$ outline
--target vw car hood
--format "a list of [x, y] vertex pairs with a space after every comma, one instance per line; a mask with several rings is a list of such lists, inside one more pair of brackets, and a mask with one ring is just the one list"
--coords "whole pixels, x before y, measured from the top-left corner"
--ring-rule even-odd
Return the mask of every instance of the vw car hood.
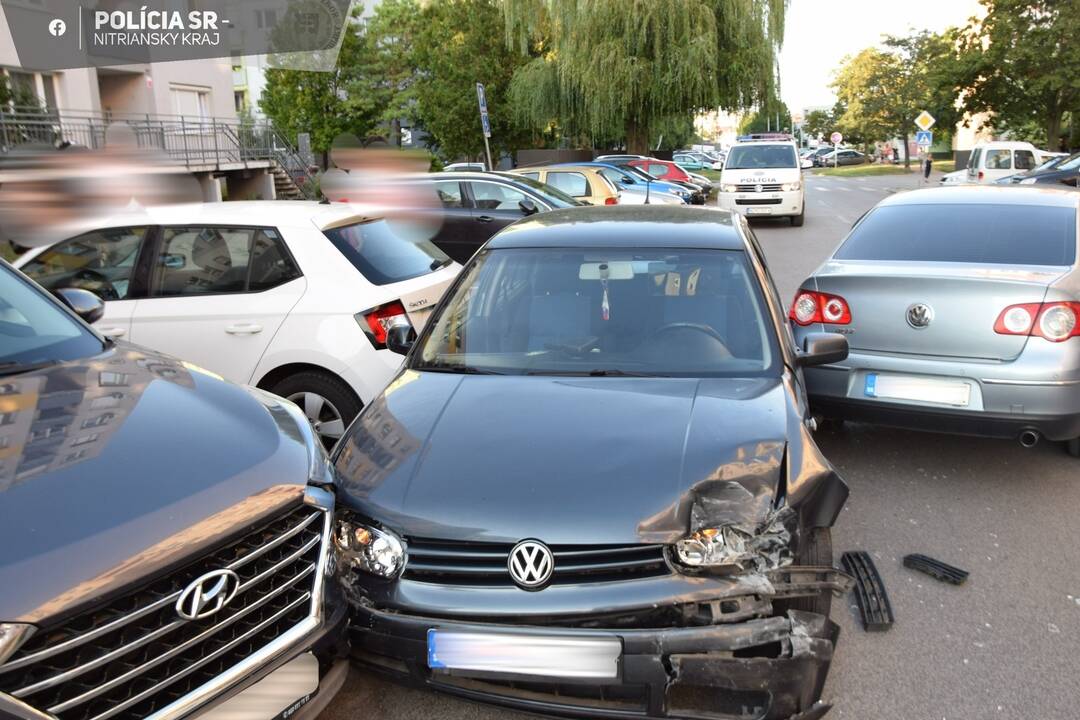
[[343, 501], [361, 514], [408, 537], [498, 542], [535, 538], [554, 544], [667, 543], [686, 535], [692, 506], [705, 497], [717, 522], [764, 519], [785, 487], [791, 499], [808, 496], [819, 479], [836, 476], [818, 452], [795, 411], [788, 378], [715, 379], [510, 376], [470, 376], [406, 370], [362, 413], [340, 445], [335, 462]]
[[131, 583], [181, 563], [240, 529], [300, 498], [309, 473], [308, 446], [294, 419], [270, 397], [232, 384], [184, 362], [121, 345], [95, 357], [0, 379], [0, 514], [0, 621], [34, 622], [75, 611]]

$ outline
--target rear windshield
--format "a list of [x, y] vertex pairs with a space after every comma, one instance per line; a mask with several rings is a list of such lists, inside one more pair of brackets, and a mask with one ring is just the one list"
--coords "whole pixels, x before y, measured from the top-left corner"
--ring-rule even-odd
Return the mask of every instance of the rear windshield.
[[1021, 205], [986, 205], [942, 204], [938, 205], [913, 205], [881, 207], [871, 212], [852, 232], [833, 257], [844, 260], [946, 262], [986, 264], [1070, 266], [1076, 261], [1076, 212], [1074, 208]]
[[450, 262], [449, 258], [429, 240], [423, 238], [432, 234], [422, 226], [413, 226], [403, 223], [378, 220], [326, 230], [324, 234], [351, 264], [373, 284], [382, 285], [398, 282], [424, 275]]
[[797, 168], [794, 146], [788, 145], [749, 144], [733, 146], [724, 169], [764, 169]]

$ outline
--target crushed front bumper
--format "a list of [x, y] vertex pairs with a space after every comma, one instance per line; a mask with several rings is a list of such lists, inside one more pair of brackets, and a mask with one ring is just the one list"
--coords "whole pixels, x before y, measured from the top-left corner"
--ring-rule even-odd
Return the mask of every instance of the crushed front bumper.
[[[416, 615], [373, 607], [366, 601], [354, 606], [350, 630], [353, 659], [396, 680], [472, 699], [537, 713], [577, 717], [610, 718], [632, 716], [666, 718], [712, 718], [718, 720], [811, 720], [822, 717], [830, 707], [819, 701], [840, 629], [822, 615], [791, 610], [783, 617], [758, 617], [776, 596], [738, 602], [727, 598], [716, 603], [733, 603], [718, 624], [600, 630], [591, 627], [477, 622]], [[549, 634], [561, 638], [616, 638], [622, 646], [616, 677], [604, 680], [522, 675], [509, 668], [504, 673], [429, 668], [428, 633], [432, 628], [440, 632]], [[803, 596], [813, 587], [837, 591], [851, 586], [848, 576], [831, 571], [787, 574], [777, 586], [780, 596]]]

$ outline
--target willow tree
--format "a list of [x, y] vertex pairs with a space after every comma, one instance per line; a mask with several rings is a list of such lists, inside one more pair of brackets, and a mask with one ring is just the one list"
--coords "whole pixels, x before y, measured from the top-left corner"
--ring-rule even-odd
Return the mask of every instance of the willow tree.
[[743, 109], [776, 93], [776, 58], [782, 40], [785, 0], [524, 0], [503, 0], [507, 42], [520, 52], [534, 57], [516, 72], [510, 88], [511, 102], [520, 120], [541, 131], [557, 124], [566, 134], [596, 137], [624, 137], [630, 152], [646, 151], [652, 125], [708, 108]]

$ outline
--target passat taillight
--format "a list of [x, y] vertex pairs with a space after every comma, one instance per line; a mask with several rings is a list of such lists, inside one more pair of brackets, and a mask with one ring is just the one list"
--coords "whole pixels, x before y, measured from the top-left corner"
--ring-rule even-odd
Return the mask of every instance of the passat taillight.
[[994, 331], [999, 334], [1041, 337], [1052, 342], [1061, 342], [1073, 337], [1080, 337], [1080, 302], [1047, 302], [1018, 304], [1007, 307], [999, 314], [994, 326]]
[[849, 305], [844, 298], [837, 295], [807, 290], [800, 290], [796, 296], [789, 313], [789, 318], [801, 326], [819, 323], [842, 325], [850, 324], [852, 317]]
[[386, 347], [387, 334], [391, 328], [400, 325], [411, 325], [405, 310], [401, 302], [395, 300], [357, 315], [357, 320], [376, 349], [382, 349]]
[[605, 199], [605, 205], [614, 205], [618, 204], [619, 200], [617, 196], [610, 196]]

